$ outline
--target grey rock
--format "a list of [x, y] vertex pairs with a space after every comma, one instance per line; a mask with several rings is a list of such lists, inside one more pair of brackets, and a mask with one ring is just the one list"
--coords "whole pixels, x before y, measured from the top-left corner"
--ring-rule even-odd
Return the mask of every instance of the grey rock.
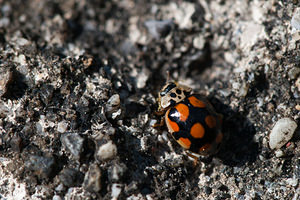
[[171, 20], [165, 20], [159, 21], [161, 20], [149, 20], [144, 23], [147, 28], [147, 29], [152, 36], [157, 39], [167, 36], [171, 30], [171, 29], [173, 25], [173, 21]]
[[47, 105], [52, 101], [52, 98], [54, 90], [53, 86], [49, 85], [44, 85], [40, 88], [40, 92], [39, 93], [42, 101]]
[[106, 112], [109, 117], [112, 117], [113, 113], [117, 112], [120, 107], [120, 98], [119, 94], [115, 94], [111, 96], [107, 102], [106, 107]]
[[127, 170], [127, 168], [125, 164], [121, 163], [122, 164], [116, 164], [112, 166], [108, 169], [108, 174], [109, 178], [113, 181], [121, 181], [119, 180], [123, 177]]
[[83, 138], [77, 133], [66, 133], [61, 136], [61, 141], [64, 146], [76, 159], [80, 159], [80, 154], [82, 153], [83, 149], [84, 138]]
[[64, 169], [60, 172], [59, 177], [60, 180], [63, 184], [64, 185], [68, 187], [73, 187], [78, 186], [82, 183], [84, 176], [82, 173], [74, 169], [69, 168], [65, 168], [67, 169]]
[[0, 97], [4, 95], [7, 91], [8, 86], [11, 81], [12, 83], [13, 75], [12, 71], [8, 68], [2, 68], [4, 67], [0, 68], [0, 72], [1, 76], [0, 77]]
[[99, 192], [101, 189], [102, 188], [101, 179], [102, 174], [100, 169], [97, 164], [91, 164], [88, 171], [85, 175], [84, 179], [83, 186], [87, 191], [92, 192]]
[[52, 199], [53, 200], [62, 200], [62, 198], [58, 195], [54, 195]]
[[19, 135], [15, 134], [17, 135], [14, 135], [10, 141], [10, 144], [13, 150], [17, 152], [20, 152], [22, 147], [22, 139]]
[[36, 175], [40, 176], [40, 178], [49, 178], [51, 175], [53, 171], [55, 163], [55, 159], [51, 156], [44, 156], [30, 155], [28, 159], [25, 163], [25, 167], [29, 170], [34, 171]]
[[295, 79], [300, 75], [300, 68], [296, 67], [294, 67], [290, 69], [288, 73], [289, 78], [294, 80]]
[[299, 30], [300, 30], [300, 8], [297, 8], [299, 9], [295, 9], [297, 10], [295, 11], [291, 20], [291, 26], [296, 29]]

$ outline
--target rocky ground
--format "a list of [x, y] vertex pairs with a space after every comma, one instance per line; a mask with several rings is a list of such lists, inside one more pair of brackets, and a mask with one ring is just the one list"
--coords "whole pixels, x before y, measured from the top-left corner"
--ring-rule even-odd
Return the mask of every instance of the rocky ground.
[[[124, 0], [98, 1], [94, 0], [44, 1], [0, 0], [0, 195], [1, 199], [212, 199], [300, 199], [300, 193], [300, 133], [299, 129], [300, 107], [300, 4], [297, 0], [280, 1], [276, 0], [211, 0], [170, 1], [158, 0], [144, 1]], [[179, 146], [167, 133], [165, 129], [154, 129], [151, 125], [160, 119], [153, 113], [157, 109], [156, 94], [165, 82], [169, 70], [171, 78], [192, 87], [195, 91], [206, 95], [219, 113], [223, 114], [223, 132], [227, 136], [218, 155], [201, 158], [196, 167]]]

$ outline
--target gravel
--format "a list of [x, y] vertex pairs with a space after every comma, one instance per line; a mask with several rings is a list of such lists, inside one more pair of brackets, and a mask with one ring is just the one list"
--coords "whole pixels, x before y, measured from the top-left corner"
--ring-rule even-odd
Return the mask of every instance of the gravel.
[[[134, 1], [130, 0], [118, 1], [38, 1], [2, 0], [0, 8], [0, 199], [191, 199], [299, 199], [300, 159], [299, 123], [300, 117], [300, 56], [299, 1], [218, 0], [178, 1]], [[226, 137], [219, 153], [209, 157], [201, 157], [196, 166], [163, 127], [156, 129], [151, 126], [161, 118], [154, 114], [157, 107], [157, 94], [168, 77], [189, 86], [198, 93], [206, 95], [217, 111], [223, 115], [223, 132]]]

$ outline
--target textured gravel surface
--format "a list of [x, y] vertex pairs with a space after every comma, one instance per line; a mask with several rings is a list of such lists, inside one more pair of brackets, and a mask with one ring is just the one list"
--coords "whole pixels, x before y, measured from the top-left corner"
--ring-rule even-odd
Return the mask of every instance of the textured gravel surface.
[[[0, 199], [225, 199], [291, 199], [296, 200], [300, 198], [300, 39], [300, 2], [296, 0], [281, 1], [277, 0], [211, 0], [171, 1], [157, 0], [145, 1], [123, 0], [100, 1], [92, 0], [44, 1], [0, 0]], [[213, 156], [200, 158], [197, 167], [167, 132], [166, 128], [155, 129], [150, 125], [160, 119], [153, 113], [157, 108], [157, 93], [166, 81], [168, 70], [171, 78], [191, 87], [197, 92], [206, 95], [219, 113], [223, 114], [223, 132], [226, 137], [220, 152]]]

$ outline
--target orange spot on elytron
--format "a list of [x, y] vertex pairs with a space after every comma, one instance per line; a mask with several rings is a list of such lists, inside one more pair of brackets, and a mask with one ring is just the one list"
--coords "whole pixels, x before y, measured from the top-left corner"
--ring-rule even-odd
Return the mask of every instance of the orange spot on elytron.
[[207, 143], [208, 144], [206, 144], [199, 149], [199, 151], [200, 153], [208, 150], [211, 146], [211, 145]]
[[205, 117], [205, 121], [209, 128], [214, 128], [216, 125], [216, 121], [215, 117], [214, 117], [210, 115], [209, 115]]
[[190, 103], [195, 107], [203, 108], [206, 107], [205, 103], [202, 101], [193, 96], [192, 96], [188, 98]]
[[172, 129], [172, 132], [178, 132], [179, 131], [179, 127], [177, 123], [172, 121], [169, 119], [167, 119], [168, 123], [170, 127], [168, 127]]
[[183, 148], [188, 149], [189, 149], [191, 145], [191, 141], [189, 139], [185, 138], [182, 138], [182, 137], [177, 140], [177, 141]]
[[215, 141], [217, 142], [215, 143], [221, 143], [221, 142], [223, 138], [223, 133], [219, 132], [221, 133], [218, 133], [218, 134]]
[[189, 109], [187, 105], [181, 103], [181, 104], [176, 105], [175, 107], [180, 114], [180, 120], [182, 121], [186, 121], [189, 115]]
[[196, 123], [191, 127], [190, 134], [195, 138], [201, 138], [203, 137], [205, 133], [205, 129], [203, 127], [200, 123]]

